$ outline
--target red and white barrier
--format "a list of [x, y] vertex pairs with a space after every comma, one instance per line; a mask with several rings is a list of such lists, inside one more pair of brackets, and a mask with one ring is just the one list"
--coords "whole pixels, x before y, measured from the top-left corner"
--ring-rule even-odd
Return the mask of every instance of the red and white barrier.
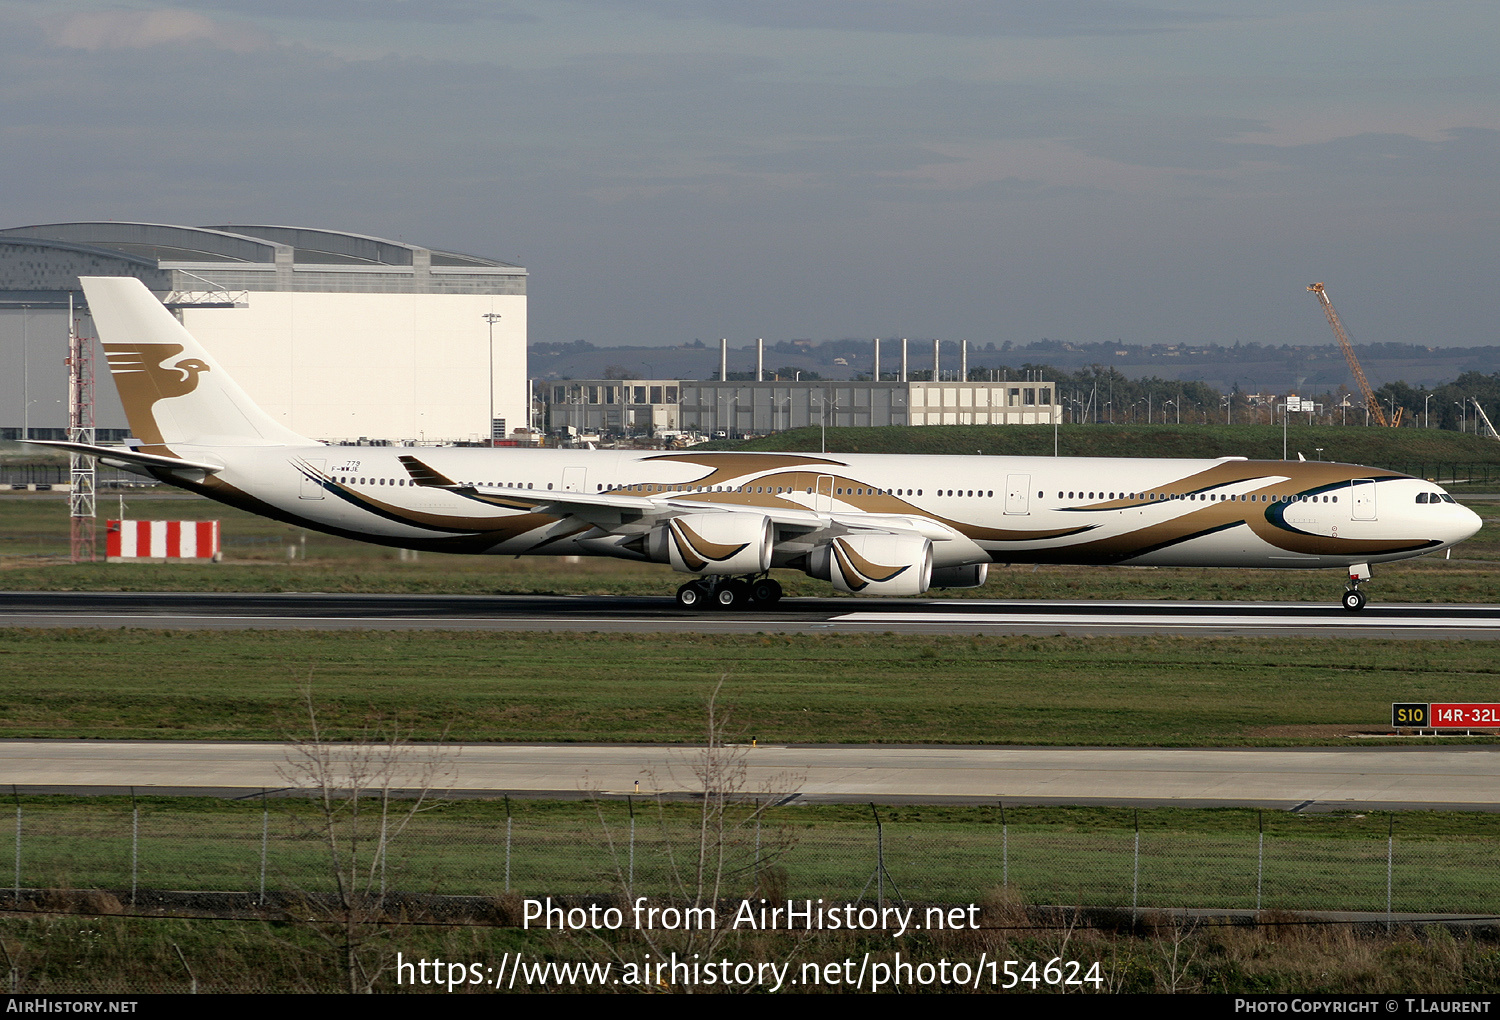
[[106, 562], [152, 560], [213, 560], [220, 552], [220, 521], [157, 521], [107, 520]]

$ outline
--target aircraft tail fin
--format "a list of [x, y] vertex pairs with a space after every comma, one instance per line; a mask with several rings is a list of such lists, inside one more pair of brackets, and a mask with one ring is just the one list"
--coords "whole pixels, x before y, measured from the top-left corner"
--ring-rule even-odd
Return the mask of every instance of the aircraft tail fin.
[[133, 278], [85, 277], [80, 281], [132, 431], [141, 441], [140, 450], [149, 454], [177, 456], [170, 448], [174, 443], [196, 446], [270, 446], [315, 444], [280, 424], [257, 405], [142, 282]]

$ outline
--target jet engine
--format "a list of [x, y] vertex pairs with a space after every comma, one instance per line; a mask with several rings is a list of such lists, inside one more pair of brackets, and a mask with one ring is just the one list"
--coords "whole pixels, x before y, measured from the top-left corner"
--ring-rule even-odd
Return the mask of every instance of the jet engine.
[[920, 535], [871, 533], [839, 536], [813, 550], [807, 571], [811, 576], [831, 581], [838, 590], [851, 593], [899, 596], [921, 594], [929, 588], [933, 574], [931, 542]]
[[651, 533], [647, 548], [653, 561], [670, 563], [674, 570], [687, 573], [728, 575], [759, 573], [770, 569], [773, 544], [773, 530], [769, 517], [751, 513], [728, 512], [724, 513], [693, 514], [672, 518]]
[[989, 563], [980, 563], [960, 566], [938, 568], [932, 571], [931, 588], [967, 588], [983, 586], [987, 580]]

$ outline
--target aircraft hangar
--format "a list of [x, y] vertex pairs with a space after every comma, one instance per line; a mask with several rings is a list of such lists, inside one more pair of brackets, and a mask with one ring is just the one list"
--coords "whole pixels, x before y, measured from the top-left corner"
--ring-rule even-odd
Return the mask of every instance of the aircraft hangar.
[[[336, 442], [479, 442], [527, 427], [527, 269], [515, 264], [348, 232], [287, 226], [221, 225], [199, 227], [113, 221], [57, 223], [0, 229], [0, 409], [0, 438], [63, 438], [66, 422], [66, 368], [69, 298], [82, 309], [79, 275], [132, 276], [144, 281], [270, 414], [304, 436]], [[97, 423], [102, 439], [127, 435], [123, 415], [102, 364], [98, 366]], [[83, 314], [80, 329], [89, 336], [93, 327]]]

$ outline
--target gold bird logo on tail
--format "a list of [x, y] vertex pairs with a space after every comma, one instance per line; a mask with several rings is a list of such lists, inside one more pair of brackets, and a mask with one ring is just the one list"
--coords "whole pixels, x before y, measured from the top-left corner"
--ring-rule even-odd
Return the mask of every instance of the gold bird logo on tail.
[[182, 345], [169, 343], [113, 344], [105, 343], [104, 349], [132, 430], [144, 443], [146, 448], [163, 446], [163, 439], [152, 409], [157, 401], [187, 395], [197, 388], [199, 375], [210, 370], [210, 366], [199, 358], [191, 357], [168, 364], [169, 360], [185, 351]]

